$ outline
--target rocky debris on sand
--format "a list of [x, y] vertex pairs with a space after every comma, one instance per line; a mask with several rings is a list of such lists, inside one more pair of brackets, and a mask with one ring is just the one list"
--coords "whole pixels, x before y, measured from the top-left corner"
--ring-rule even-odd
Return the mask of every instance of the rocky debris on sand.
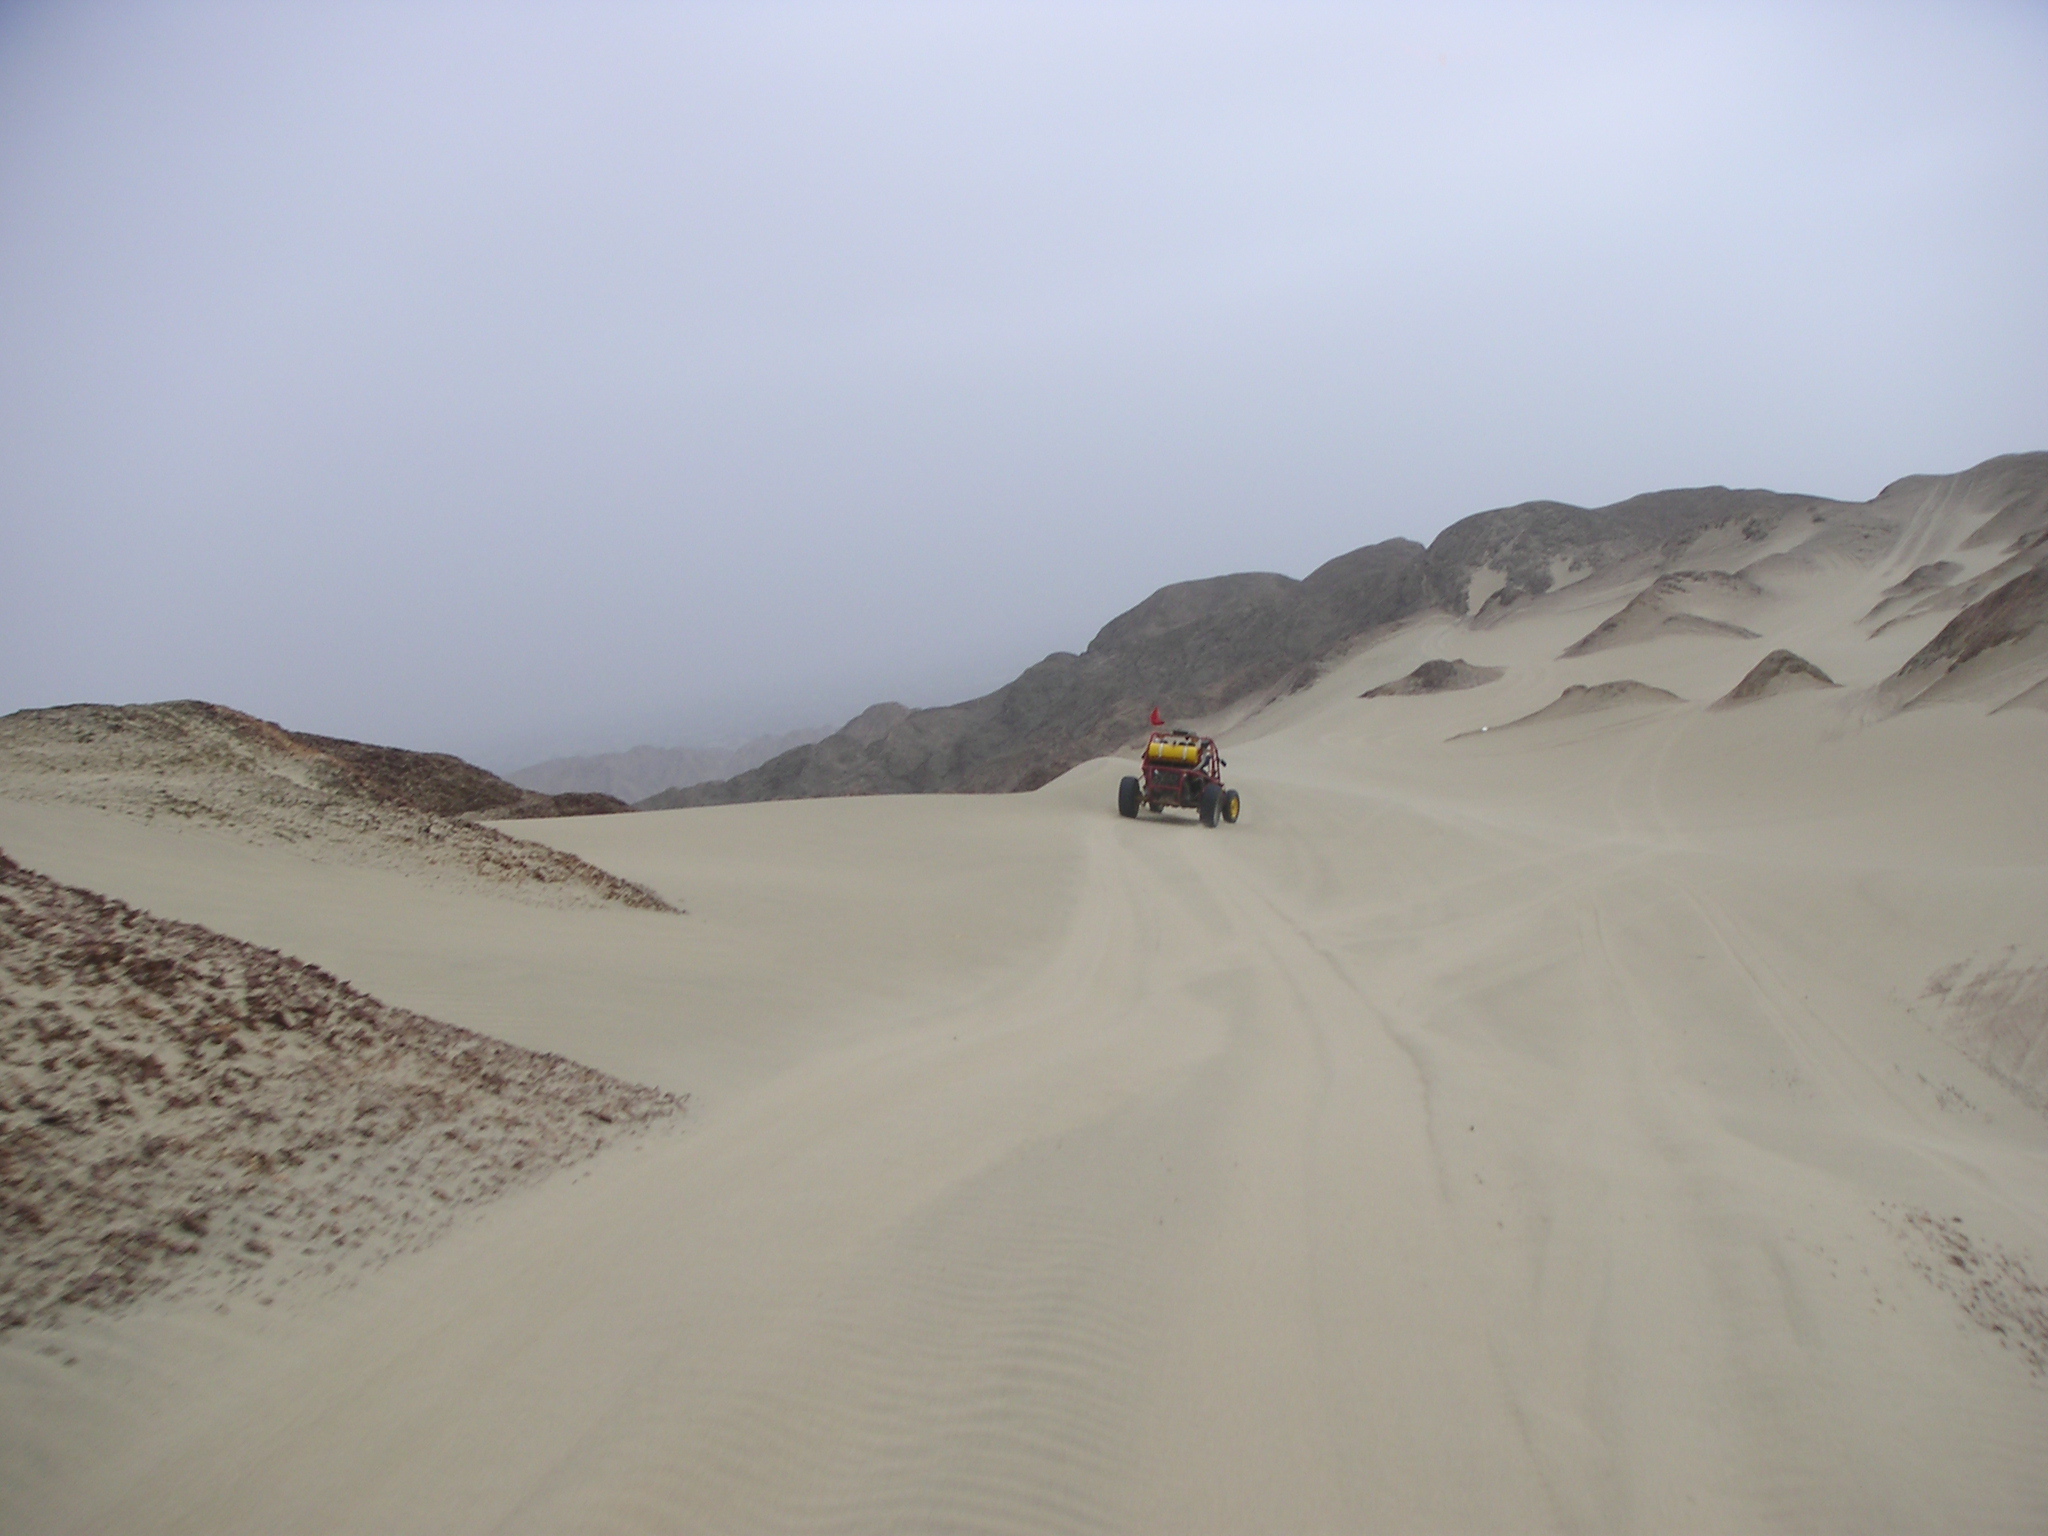
[[2048, 1375], [2048, 1288], [2033, 1279], [2022, 1256], [1993, 1243], [1981, 1243], [1969, 1236], [1961, 1217], [1940, 1217], [1922, 1208], [1881, 1208], [1892, 1230], [1908, 1248], [1908, 1263], [1934, 1287], [1948, 1296], [1974, 1324], [1997, 1338], [2002, 1347], [2016, 1352], [2035, 1376]]
[[2048, 1115], [2048, 964], [2027, 965], [2015, 950], [1988, 962], [1959, 961], [1930, 977], [1919, 1002], [1935, 1009], [1931, 1025], [1976, 1064], [2035, 1109]]
[[1769, 653], [1726, 695], [1712, 707], [1719, 708], [1764, 698], [1784, 692], [1814, 688], [1834, 688], [1838, 686], [1823, 670], [1790, 650], [1780, 648]]
[[[663, 897], [570, 854], [500, 832], [469, 815], [496, 783], [516, 797], [544, 800], [452, 757], [300, 736], [234, 710], [198, 701], [134, 706], [81, 705], [21, 711], [0, 719], [0, 794], [12, 799], [70, 804], [150, 820], [168, 818], [213, 827], [243, 841], [287, 845], [340, 862], [397, 869], [434, 881], [480, 882], [492, 891], [550, 905], [616, 905], [673, 912]], [[493, 814], [505, 814], [512, 803], [499, 801]]]
[[683, 1099], [388, 1006], [304, 962], [52, 881], [0, 856], [0, 1331], [123, 1305], [149, 1293], [236, 1289], [263, 1296], [294, 1276], [334, 1273], [426, 1244], [459, 1213], [683, 1111]]

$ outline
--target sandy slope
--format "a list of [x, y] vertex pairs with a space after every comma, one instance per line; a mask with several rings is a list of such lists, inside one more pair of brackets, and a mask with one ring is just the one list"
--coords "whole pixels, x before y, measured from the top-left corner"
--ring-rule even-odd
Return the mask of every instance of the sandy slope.
[[[2041, 1530], [2048, 1519], [2048, 1134], [2024, 1010], [2048, 961], [2048, 715], [1963, 702], [1886, 715], [1872, 690], [1943, 622], [1934, 614], [1869, 636], [1855, 622], [1914, 565], [1965, 552], [1965, 525], [1771, 574], [1749, 640], [1675, 632], [1608, 654], [1558, 656], [1642, 588], [1565, 587], [1489, 627], [1417, 621], [1237, 729], [1225, 744], [1246, 816], [1230, 830], [1110, 813], [1117, 764], [1089, 764], [1034, 795], [763, 804], [521, 828], [686, 906], [690, 915], [540, 909], [68, 805], [0, 803], [0, 847], [57, 877], [306, 957], [396, 1004], [694, 1096], [689, 1125], [511, 1200], [344, 1296], [221, 1313], [161, 1307], [0, 1350], [7, 1529], [133, 1531]], [[1763, 654], [1787, 646], [1844, 685], [1708, 710]], [[1690, 702], [1571, 715], [1451, 741], [1624, 675]], [[1508, 669], [1497, 684], [1433, 696], [1360, 700], [1361, 690], [1450, 655]]]
[[541, 797], [453, 757], [295, 733], [223, 706], [187, 700], [149, 705], [80, 705], [19, 711], [0, 718], [0, 797], [67, 805], [154, 823], [190, 823], [248, 843], [294, 846], [303, 857], [381, 867], [421, 879], [554, 906], [624, 905], [665, 911], [658, 898], [559, 851], [511, 837], [470, 817], [599, 814], [626, 810], [623, 804], [598, 805], [591, 796]]

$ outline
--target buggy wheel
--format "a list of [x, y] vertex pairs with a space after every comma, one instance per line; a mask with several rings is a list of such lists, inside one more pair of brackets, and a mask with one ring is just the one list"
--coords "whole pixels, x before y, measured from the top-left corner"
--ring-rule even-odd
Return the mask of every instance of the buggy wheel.
[[1222, 816], [1225, 823], [1234, 824], [1238, 821], [1240, 812], [1240, 797], [1236, 790], [1226, 790], [1223, 795], [1221, 805]]
[[1138, 812], [1139, 796], [1139, 780], [1133, 776], [1125, 776], [1119, 785], [1118, 806], [1120, 814], [1126, 818], [1135, 818]]
[[1200, 795], [1199, 814], [1201, 825], [1213, 828], [1217, 825], [1219, 808], [1222, 800], [1222, 790], [1213, 782], [1203, 784]]

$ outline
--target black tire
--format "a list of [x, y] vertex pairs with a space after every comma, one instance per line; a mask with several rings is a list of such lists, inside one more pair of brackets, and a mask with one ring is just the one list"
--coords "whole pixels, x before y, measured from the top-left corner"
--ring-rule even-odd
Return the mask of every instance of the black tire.
[[1118, 798], [1118, 808], [1121, 815], [1126, 818], [1133, 818], [1137, 817], [1140, 795], [1139, 780], [1133, 776], [1127, 776], [1121, 780]]
[[1201, 824], [1205, 827], [1215, 827], [1218, 822], [1218, 813], [1222, 798], [1221, 787], [1210, 781], [1202, 786], [1200, 798], [1199, 813]]
[[1238, 821], [1240, 813], [1240, 797], [1236, 790], [1226, 790], [1223, 795], [1221, 806], [1222, 817], [1226, 824], [1234, 824]]

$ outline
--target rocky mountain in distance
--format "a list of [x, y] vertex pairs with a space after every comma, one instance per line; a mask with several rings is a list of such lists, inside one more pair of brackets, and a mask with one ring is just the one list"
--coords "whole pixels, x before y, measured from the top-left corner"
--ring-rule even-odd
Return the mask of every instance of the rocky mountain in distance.
[[830, 733], [830, 726], [815, 726], [772, 735], [759, 735], [737, 746], [709, 748], [637, 746], [627, 751], [552, 759], [504, 775], [507, 782], [545, 795], [600, 794], [628, 802], [642, 801], [659, 792], [743, 773], [786, 751], [818, 741]]
[[[1723, 487], [1659, 492], [1595, 510], [1539, 501], [1475, 515], [1445, 529], [1429, 547], [1401, 538], [1351, 551], [1300, 579], [1250, 572], [1166, 586], [1103, 627], [1082, 653], [1054, 653], [993, 694], [927, 710], [878, 703], [832, 734], [809, 730], [728, 749], [655, 749], [555, 761], [503, 778], [457, 758], [297, 732], [201, 701], [25, 710], [0, 720], [0, 760], [24, 794], [219, 820], [291, 823], [282, 836], [323, 836], [355, 814], [392, 819], [393, 857], [453, 839], [465, 867], [554, 890], [604, 883], [595, 869], [528, 869], [540, 846], [497, 839], [477, 823], [763, 800], [889, 793], [1026, 791], [1142, 737], [1153, 706], [1180, 720], [1251, 708], [1312, 682], [1322, 668], [1404, 620], [1434, 610], [1481, 630], [1557, 588], [1597, 579], [1620, 607], [1571, 652], [1632, 643], [1672, 629], [1756, 638], [1739, 624], [1744, 604], [1763, 601], [1773, 571], [1882, 559], [1959, 510], [1983, 520], [1958, 548], [1991, 550], [1995, 558], [1966, 580], [1956, 561], [1925, 560], [1863, 617], [1872, 636], [1904, 621], [1951, 620], [1880, 692], [1884, 711], [1971, 695], [2040, 708], [2048, 677], [2027, 685], [2048, 651], [2048, 452], [2001, 456], [1957, 475], [1907, 477], [1862, 504]], [[633, 796], [649, 782], [706, 772], [758, 753], [767, 759], [725, 777]], [[644, 891], [604, 887], [594, 899], [665, 905]], [[1414, 692], [1445, 686], [1418, 668]]]
[[1447, 527], [1429, 546], [1398, 538], [1343, 554], [1301, 579], [1251, 572], [1168, 586], [1102, 628], [1082, 653], [1053, 653], [1000, 690], [964, 703], [923, 710], [879, 703], [830, 736], [788, 751], [736, 776], [665, 791], [637, 802], [644, 809], [878, 793], [1026, 791], [1141, 735], [1154, 705], [1176, 718], [1198, 718], [1260, 694], [1276, 696], [1311, 681], [1320, 667], [1383, 628], [1433, 608], [1466, 617], [1480, 628], [1555, 587], [1593, 577], [1654, 579], [1670, 572], [1744, 566], [1791, 520], [1851, 557], [1889, 543], [1923, 509], [1965, 498], [1989, 518], [1977, 538], [2019, 538], [2048, 517], [2048, 452], [2001, 456], [1955, 476], [1909, 476], [1863, 504], [1725, 486], [1661, 491], [1593, 510], [1542, 500], [1476, 514]]
[[1413, 612], [1429, 600], [1419, 544], [1396, 539], [1337, 558], [1299, 581], [1269, 572], [1232, 575], [1168, 586], [1103, 627], [1084, 653], [1054, 653], [993, 694], [961, 704], [913, 711], [897, 703], [874, 706], [829, 738], [778, 756], [744, 775], [651, 797], [642, 809], [855, 794], [949, 791], [996, 792], [1037, 788], [1084, 759], [1115, 749], [1140, 728], [1155, 705], [1180, 718], [1208, 714], [1246, 695], [1310, 676], [1317, 660], [1362, 631]]

